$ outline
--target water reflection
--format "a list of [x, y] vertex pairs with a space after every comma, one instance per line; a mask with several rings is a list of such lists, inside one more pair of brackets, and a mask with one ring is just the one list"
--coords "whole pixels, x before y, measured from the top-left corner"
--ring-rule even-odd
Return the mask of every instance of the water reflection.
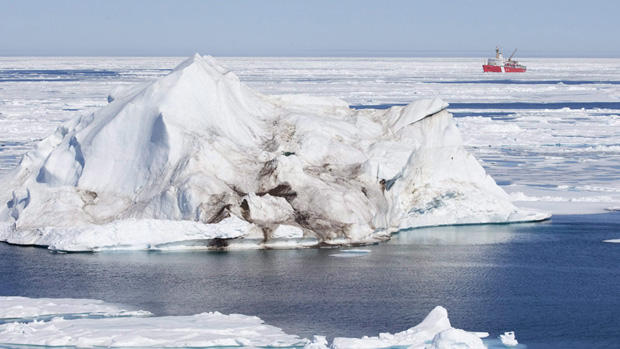
[[318, 335], [355, 337], [402, 331], [418, 323], [437, 305], [447, 307], [452, 325], [466, 330], [489, 331], [493, 337], [508, 330], [516, 331], [518, 340], [532, 348], [549, 347], [561, 340], [569, 347], [579, 341], [581, 347], [620, 342], [620, 332], [615, 324], [620, 310], [620, 271], [618, 267], [618, 244], [603, 244], [602, 240], [619, 237], [620, 212], [607, 215], [554, 217], [552, 221], [535, 224], [481, 225], [419, 229], [400, 232], [390, 242], [364, 247], [368, 251], [358, 258], [333, 258], [332, 254], [341, 254], [338, 249], [275, 251], [201, 252], [111, 252], [92, 254], [53, 254], [44, 249], [18, 247], [0, 244], [0, 295], [15, 295], [31, 297], [62, 297], [99, 299], [150, 311], [157, 315], [187, 315], [211, 311], [255, 315], [289, 333], [307, 337]]
[[389, 244], [404, 245], [471, 245], [508, 243], [514, 241], [536, 238], [533, 236], [522, 233], [531, 229], [535, 229], [542, 223], [504, 224], [470, 225], [458, 226], [448, 226], [434, 227], [404, 230], [393, 236]]

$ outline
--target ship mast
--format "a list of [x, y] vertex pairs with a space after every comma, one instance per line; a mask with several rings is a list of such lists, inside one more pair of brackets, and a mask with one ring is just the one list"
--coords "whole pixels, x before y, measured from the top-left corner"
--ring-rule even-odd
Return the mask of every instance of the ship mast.
[[499, 56], [500, 52], [499, 54], [500, 47], [498, 46], [496, 46], [496, 59], [499, 59]]

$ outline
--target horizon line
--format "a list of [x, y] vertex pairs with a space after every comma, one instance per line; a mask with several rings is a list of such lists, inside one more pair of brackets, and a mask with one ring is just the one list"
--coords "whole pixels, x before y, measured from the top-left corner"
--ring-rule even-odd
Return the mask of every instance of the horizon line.
[[[199, 53], [202, 55], [206, 54], [216, 57], [265, 57], [316, 58], [320, 57], [329, 58], [458, 58], [488, 58], [495, 54], [490, 50], [408, 50], [404, 49], [392, 50], [368, 50], [352, 49], [330, 50], [307, 49], [307, 50], [282, 51], [272, 50], [244, 52], [242, 51], [214, 50], [210, 53]], [[88, 50], [84, 52], [68, 50], [55, 50], [40, 52], [29, 50], [11, 50], [0, 53], [0, 57], [186, 57], [204, 50], [194, 49], [173, 49], [169, 50], [158, 50], [154, 52], [147, 50], [117, 50], [117, 52], [109, 52], [110, 50]], [[582, 52], [570, 51], [559, 52], [555, 51], [521, 50], [517, 58], [620, 58], [620, 52]]]
[[[121, 58], [161, 58], [188, 57], [197, 53], [202, 56], [207, 55], [214, 57], [231, 58], [473, 58], [486, 59], [490, 57], [482, 55], [435, 55], [431, 54], [425, 55], [383, 55], [379, 54], [357, 55], [335, 54], [327, 55], [315, 54], [311, 55], [291, 54], [219, 54], [194, 52], [190, 54], [177, 53], [169, 54], [121, 54], [80, 54], [76, 53], [72, 54], [30, 54], [24, 53], [6, 54], [0, 53], [0, 58], [17, 58], [21, 57], [44, 58], [46, 57], [51, 58], [78, 58], [82, 57]], [[615, 55], [524, 55], [516, 58], [517, 60], [522, 59], [529, 59], [546, 58], [551, 59], [572, 58], [595, 59], [620, 59], [620, 54]]]

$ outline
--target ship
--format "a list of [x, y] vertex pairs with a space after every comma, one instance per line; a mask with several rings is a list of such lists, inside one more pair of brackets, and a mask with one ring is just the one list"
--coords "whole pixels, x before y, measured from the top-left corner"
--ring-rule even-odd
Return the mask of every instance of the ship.
[[512, 59], [517, 49], [514, 50], [510, 57], [506, 60], [500, 50], [499, 46], [495, 48], [496, 53], [496, 57], [487, 59], [487, 60], [483, 66], [483, 72], [504, 72], [508, 73], [521, 72], [526, 72], [526, 66], [522, 65], [517, 61]]

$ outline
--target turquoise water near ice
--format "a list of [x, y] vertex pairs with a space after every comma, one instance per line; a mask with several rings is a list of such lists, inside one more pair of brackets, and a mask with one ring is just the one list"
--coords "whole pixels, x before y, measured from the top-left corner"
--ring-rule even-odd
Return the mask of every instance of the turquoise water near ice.
[[366, 247], [372, 252], [348, 258], [336, 258], [342, 255], [337, 249], [270, 251], [197, 252], [111, 252], [92, 254], [55, 254], [41, 248], [23, 247], [0, 244], [0, 296], [93, 298], [123, 304], [159, 315], [187, 315], [210, 311], [255, 315], [289, 333], [310, 338], [314, 335], [357, 337], [404, 330], [418, 323], [437, 305], [446, 306], [453, 327], [469, 330], [490, 332], [492, 339], [505, 331], [514, 330], [518, 340], [529, 348], [613, 348], [620, 342], [619, 316], [620, 312], [620, 245], [601, 242], [606, 239], [620, 238], [620, 212], [599, 215], [557, 216], [546, 222], [531, 224], [480, 225], [419, 229], [401, 232], [389, 242]]

